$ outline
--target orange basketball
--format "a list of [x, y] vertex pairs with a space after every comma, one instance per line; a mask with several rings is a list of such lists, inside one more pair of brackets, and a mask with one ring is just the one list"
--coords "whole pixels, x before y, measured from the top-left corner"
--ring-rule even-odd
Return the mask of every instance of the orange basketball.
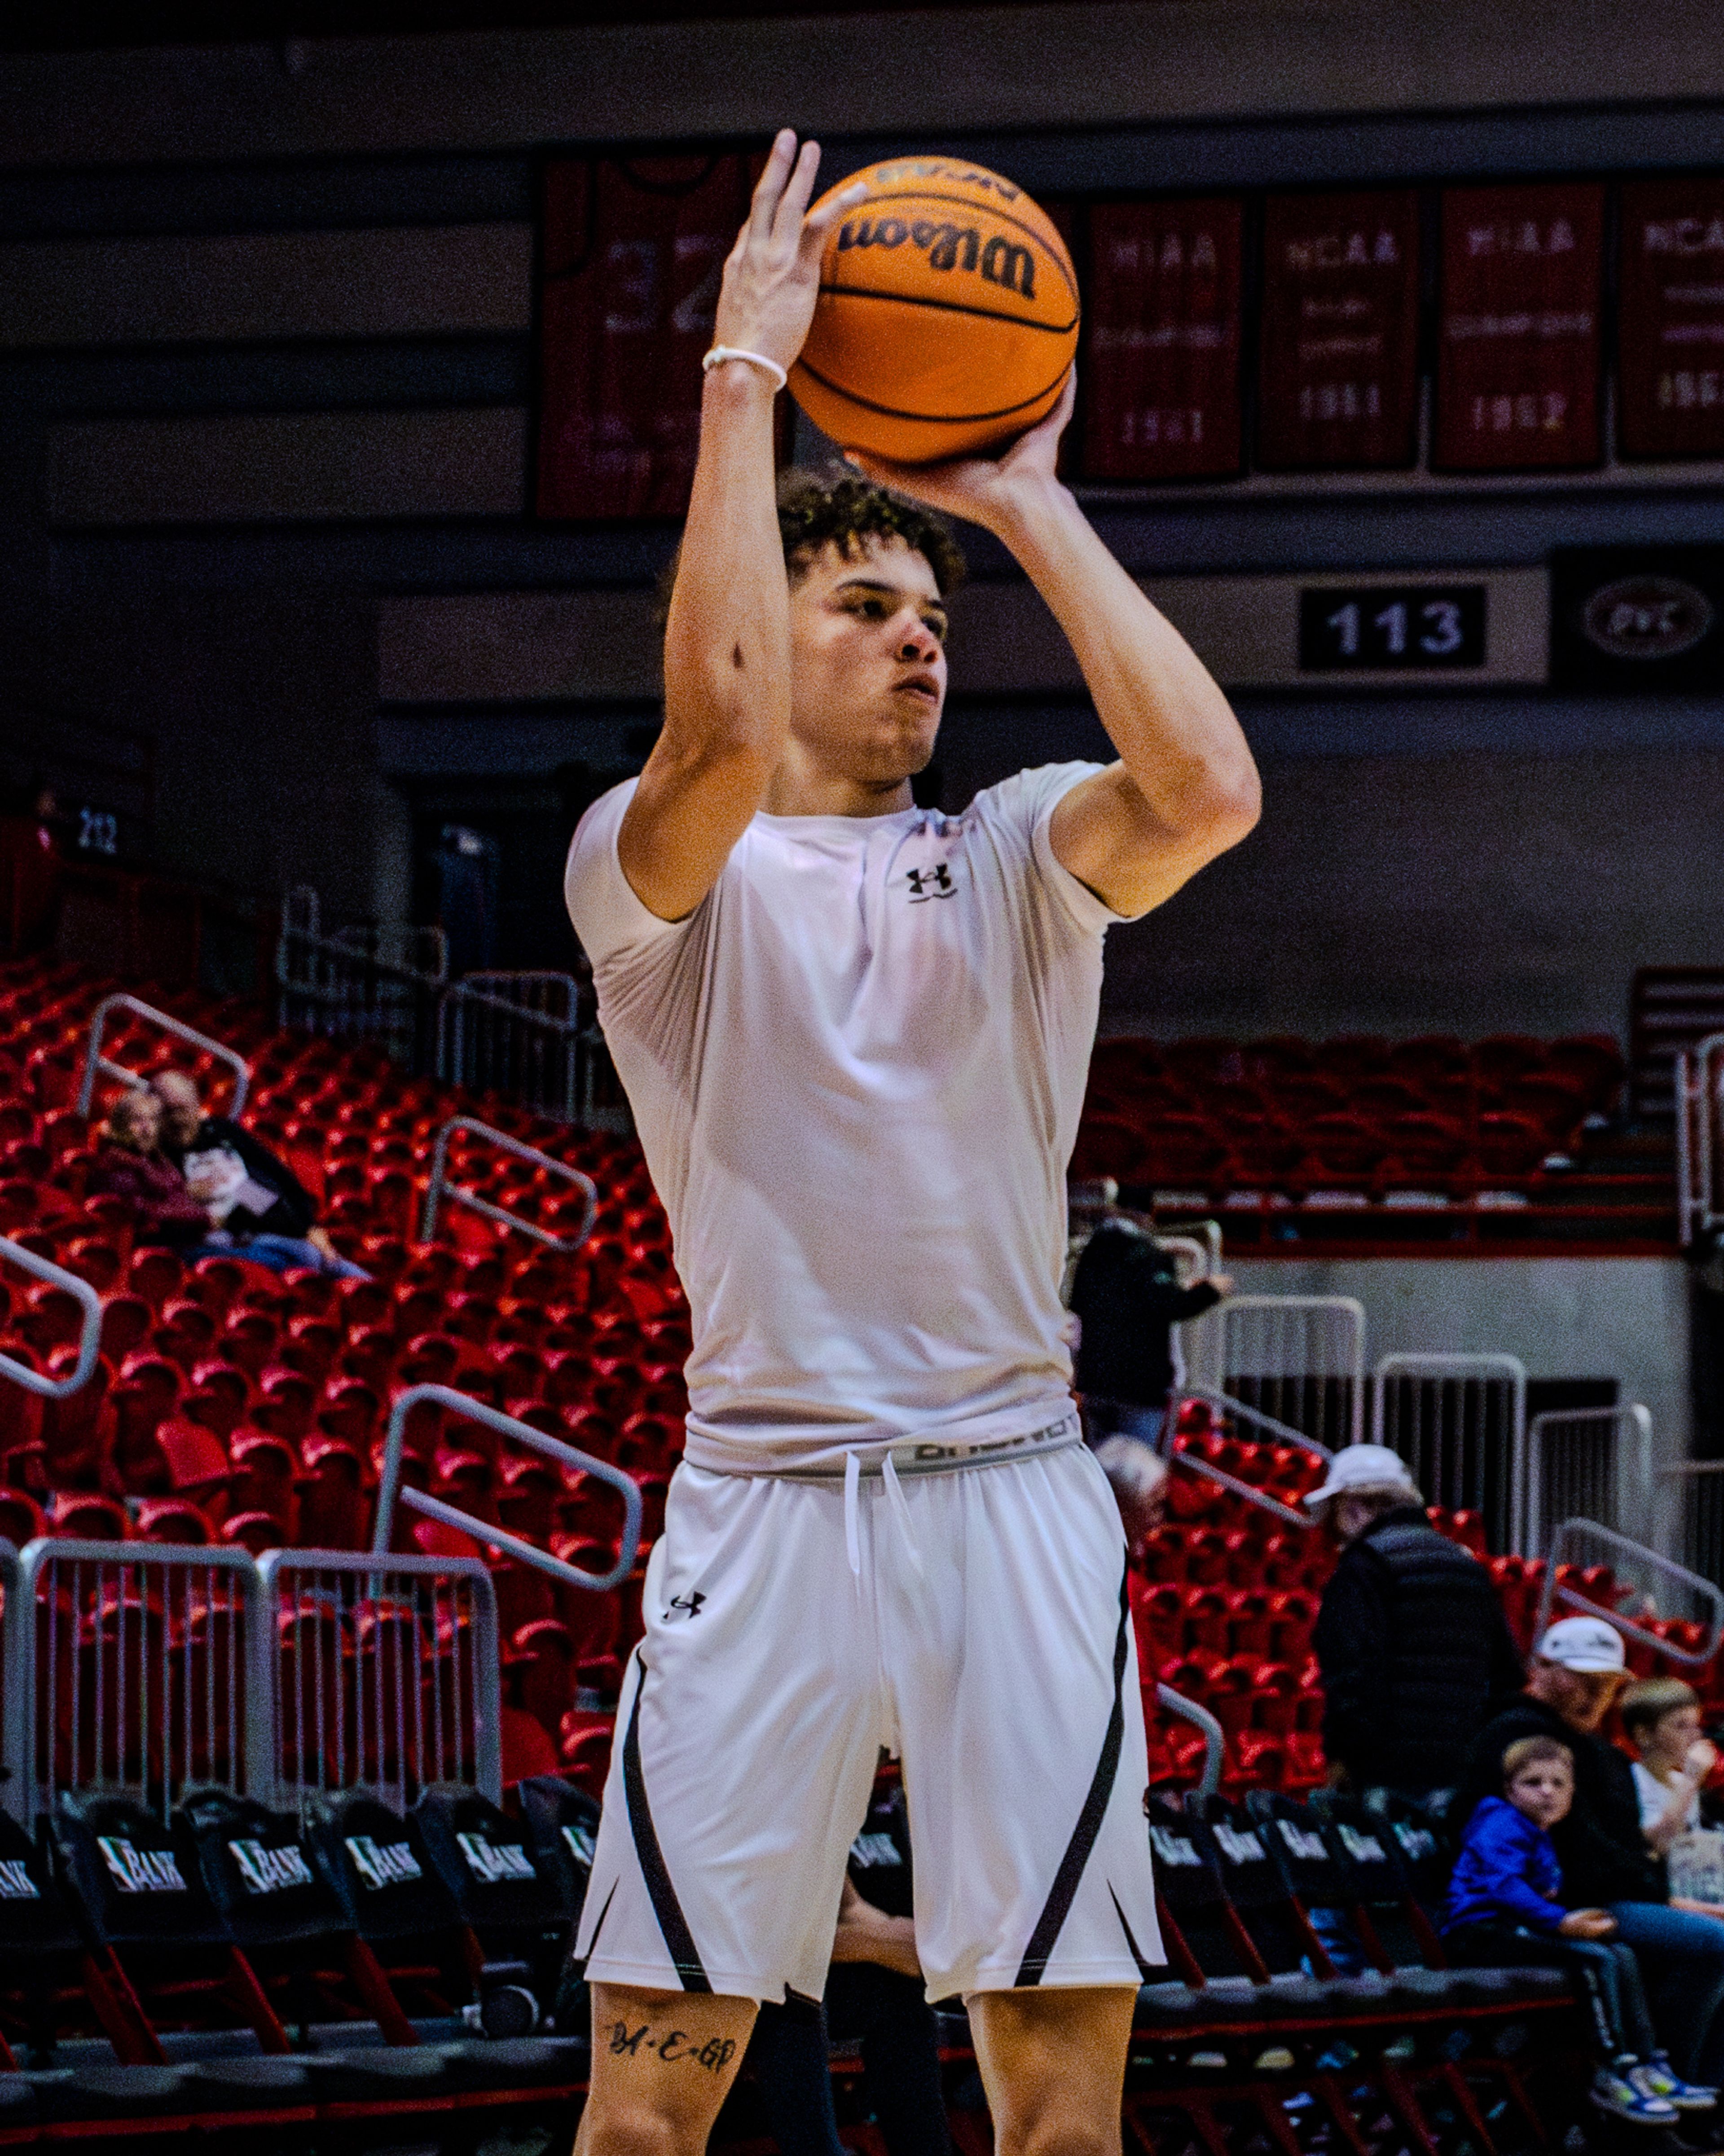
[[827, 237], [813, 327], [790, 375], [790, 388], [809, 418], [838, 444], [910, 463], [926, 463], [987, 449], [1013, 438], [1049, 413], [1060, 396], [1075, 354], [1080, 316], [1075, 272], [1054, 223], [1022, 190], [999, 175], [962, 160], [916, 157], [875, 165], [839, 184], [867, 183], [868, 198], [846, 213]]

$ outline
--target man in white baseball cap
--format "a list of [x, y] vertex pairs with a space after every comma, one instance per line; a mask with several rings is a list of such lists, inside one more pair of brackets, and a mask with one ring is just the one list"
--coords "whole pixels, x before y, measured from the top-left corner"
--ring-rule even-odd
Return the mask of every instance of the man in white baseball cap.
[[1312, 1639], [1325, 1691], [1324, 1744], [1332, 1777], [1356, 1789], [1382, 1785], [1415, 1796], [1455, 1785], [1464, 1774], [1473, 1740], [1496, 1708], [1517, 1692], [1525, 1675], [1488, 1573], [1468, 1552], [1431, 1527], [1412, 1473], [1398, 1455], [1384, 1445], [1357, 1443], [1332, 1456], [1322, 1485], [1305, 1497], [1343, 1547], [1325, 1594]]
[[1598, 1733], [1628, 1677], [1623, 1635], [1602, 1615], [1576, 1614], [1552, 1623], [1536, 1644], [1523, 1697], [1492, 1720], [1477, 1740], [1455, 1822], [1460, 1825], [1483, 1795], [1501, 1794], [1502, 1754], [1519, 1738], [1551, 1737], [1568, 1748], [1574, 1762], [1574, 1800], [1568, 1816], [1549, 1830], [1562, 1872], [1561, 1899], [1568, 1907], [1604, 1907], [1617, 1922], [1617, 1939], [1634, 1948], [1642, 1964], [1655, 2025], [1677, 2067], [1689, 2081], [1715, 2087], [1724, 2082], [1724, 1923], [1694, 1907], [1670, 1905], [1662, 1872], [1643, 1834], [1632, 1768], [1626, 1755]]

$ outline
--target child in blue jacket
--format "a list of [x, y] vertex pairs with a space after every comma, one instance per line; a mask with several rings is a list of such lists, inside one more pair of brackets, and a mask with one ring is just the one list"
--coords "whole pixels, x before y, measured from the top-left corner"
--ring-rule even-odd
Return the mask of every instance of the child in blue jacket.
[[1598, 2108], [1624, 2119], [1650, 2124], [1673, 2124], [1680, 2112], [1709, 2108], [1718, 2092], [1682, 2082], [1656, 2042], [1634, 1951], [1614, 1938], [1616, 1921], [1603, 1909], [1566, 1909], [1560, 1902], [1562, 1874], [1547, 1830], [1567, 1815], [1574, 1795], [1573, 1754], [1551, 1737], [1528, 1737], [1509, 1746], [1503, 1755], [1504, 1796], [1484, 1798], [1468, 1822], [1452, 1878], [1443, 1938], [1451, 1961], [1460, 1966], [1561, 1966], [1569, 1969], [1586, 1994], [1600, 2056], [1590, 2097]]

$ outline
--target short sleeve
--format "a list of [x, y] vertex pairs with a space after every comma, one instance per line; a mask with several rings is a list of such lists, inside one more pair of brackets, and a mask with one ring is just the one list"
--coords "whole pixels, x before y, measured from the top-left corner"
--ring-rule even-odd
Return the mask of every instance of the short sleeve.
[[570, 848], [565, 874], [565, 902], [577, 938], [595, 968], [613, 957], [683, 933], [693, 915], [680, 921], [666, 921], [652, 912], [636, 895], [622, 870], [618, 853], [618, 834], [637, 782], [631, 779], [608, 791], [589, 807], [578, 825]]
[[1094, 762], [1075, 761], [1026, 770], [992, 791], [998, 810], [1022, 829], [1029, 860], [1042, 883], [1057, 896], [1078, 928], [1099, 938], [1107, 928], [1129, 917], [1116, 913], [1059, 860], [1051, 844], [1050, 827], [1053, 812], [1065, 795], [1081, 782], [1105, 768]]

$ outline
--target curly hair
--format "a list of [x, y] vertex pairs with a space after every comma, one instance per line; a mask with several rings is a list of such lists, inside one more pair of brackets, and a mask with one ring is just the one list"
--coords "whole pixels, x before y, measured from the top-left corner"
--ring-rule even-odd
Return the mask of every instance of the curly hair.
[[787, 565], [795, 583], [829, 543], [848, 559], [859, 557], [870, 538], [896, 538], [929, 561], [942, 598], [948, 596], [964, 580], [965, 559], [944, 518], [911, 500], [855, 475], [843, 475], [829, 481], [807, 469], [791, 467], [781, 475], [777, 488], [777, 515]]
[[[827, 546], [834, 545], [846, 559], [859, 559], [873, 539], [897, 539], [928, 560], [942, 598], [949, 597], [966, 576], [965, 557], [944, 518], [906, 497], [849, 473], [829, 479], [804, 468], [789, 467], [779, 477], [777, 491], [777, 517], [786, 563], [793, 588]], [[657, 615], [661, 623], [666, 619], [682, 551], [680, 543], [659, 581]]]

